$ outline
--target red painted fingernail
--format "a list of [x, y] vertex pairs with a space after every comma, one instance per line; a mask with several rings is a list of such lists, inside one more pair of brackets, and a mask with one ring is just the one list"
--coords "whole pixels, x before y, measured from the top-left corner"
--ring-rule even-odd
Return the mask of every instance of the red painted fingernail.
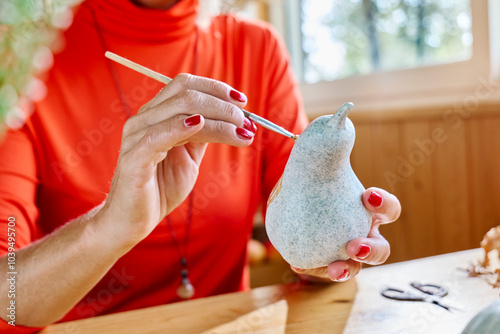
[[188, 127], [191, 127], [197, 125], [201, 122], [201, 115], [193, 115], [195, 116], [188, 117], [188, 118], [184, 120], [184, 124]]
[[368, 201], [373, 207], [377, 207], [381, 206], [383, 200], [382, 196], [378, 194], [379, 193], [372, 191], [368, 199]]
[[229, 95], [230, 95], [231, 98], [239, 102], [246, 102], [246, 96], [243, 94], [235, 90], [231, 90]]
[[244, 128], [254, 133], [257, 131], [257, 127], [256, 126], [250, 119], [246, 118], [244, 120]]
[[292, 266], [291, 265], [292, 270], [300, 272], [304, 270], [303, 269]]
[[248, 140], [252, 139], [254, 137], [254, 133], [243, 128], [237, 128], [236, 131], [237, 135], [243, 139]]
[[356, 257], [359, 259], [364, 259], [368, 257], [368, 256], [371, 252], [371, 247], [367, 245], [363, 244], [362, 244], [359, 249], [357, 253], [356, 252]]
[[349, 271], [348, 273], [348, 269], [344, 269], [344, 270], [340, 276], [338, 276], [336, 280], [339, 281], [344, 280], [348, 277]]

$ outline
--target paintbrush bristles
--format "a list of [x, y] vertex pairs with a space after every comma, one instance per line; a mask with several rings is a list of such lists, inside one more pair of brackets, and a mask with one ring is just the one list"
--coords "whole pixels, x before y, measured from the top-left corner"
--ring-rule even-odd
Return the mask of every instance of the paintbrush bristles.
[[166, 76], [152, 70], [136, 63], [118, 55], [108, 51], [106, 51], [105, 54], [106, 57], [120, 64], [138, 72], [165, 84], [171, 83], [172, 79]]

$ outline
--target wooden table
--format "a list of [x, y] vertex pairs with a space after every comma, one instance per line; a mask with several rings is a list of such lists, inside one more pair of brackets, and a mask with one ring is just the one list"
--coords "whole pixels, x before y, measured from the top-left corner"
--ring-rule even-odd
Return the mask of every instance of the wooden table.
[[306, 285], [299, 283], [293, 283], [285, 285], [276, 285], [259, 288], [246, 292], [240, 292], [143, 309], [53, 325], [40, 332], [44, 334], [127, 333], [173, 333], [177, 334], [200, 333], [227, 322], [233, 321], [239, 316], [283, 299], [287, 300], [289, 308], [286, 333], [341, 333], [349, 316], [351, 307], [356, 293], [356, 282], [352, 280], [344, 283], [321, 285]]
[[[298, 283], [257, 288], [247, 292], [234, 293], [172, 304], [48, 326], [42, 333], [47, 334], [124, 333], [199, 333], [224, 323], [234, 321], [237, 317], [282, 299], [288, 300], [289, 309], [286, 333], [343, 333], [347, 334], [436, 333], [443, 334], [460, 332], [468, 321], [481, 309], [498, 297], [498, 289], [493, 289], [483, 277], [472, 278], [458, 268], [464, 268], [472, 261], [482, 258], [482, 249], [472, 250], [365, 269], [361, 272], [355, 281], [326, 285], [305, 285]], [[450, 292], [444, 301], [463, 307], [464, 311], [451, 313], [432, 304], [413, 302], [402, 302], [385, 299], [379, 295], [380, 288], [385, 285], [408, 289], [411, 281], [427, 281], [447, 287]]]

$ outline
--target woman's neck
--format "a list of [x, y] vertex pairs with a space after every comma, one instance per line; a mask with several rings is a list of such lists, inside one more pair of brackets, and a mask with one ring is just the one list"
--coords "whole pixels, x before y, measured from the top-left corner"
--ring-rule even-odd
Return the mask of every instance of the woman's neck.
[[180, 0], [131, 0], [133, 3], [139, 6], [144, 7], [155, 9], [168, 9], [177, 3]]

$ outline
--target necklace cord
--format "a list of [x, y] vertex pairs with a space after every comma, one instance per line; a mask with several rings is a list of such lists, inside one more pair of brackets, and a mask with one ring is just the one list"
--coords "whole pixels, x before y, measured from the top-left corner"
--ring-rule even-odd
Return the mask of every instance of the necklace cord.
[[[105, 58], [106, 64], [110, 72], [116, 87], [125, 112], [128, 119], [131, 115], [131, 111], [127, 102], [125, 96], [123, 89], [118, 78], [117, 72], [114, 66], [111, 61], [107, 58]], [[109, 49], [107, 44], [102, 33], [102, 30], [98, 22], [97, 18], [93, 9], [91, 8], [90, 10], [94, 23], [100, 42], [102, 48], [104, 52], [108, 51]]]
[[189, 234], [191, 227], [193, 204], [194, 190], [189, 194], [188, 205], [188, 213], [186, 221], [186, 234], [184, 240], [184, 254], [181, 253], [181, 247], [174, 229], [173, 224], [169, 215], [166, 217], [169, 227], [172, 239], [175, 245], [176, 250], [182, 266], [182, 269], [185, 269], [187, 265], [186, 261], [188, 253], [188, 248]]

